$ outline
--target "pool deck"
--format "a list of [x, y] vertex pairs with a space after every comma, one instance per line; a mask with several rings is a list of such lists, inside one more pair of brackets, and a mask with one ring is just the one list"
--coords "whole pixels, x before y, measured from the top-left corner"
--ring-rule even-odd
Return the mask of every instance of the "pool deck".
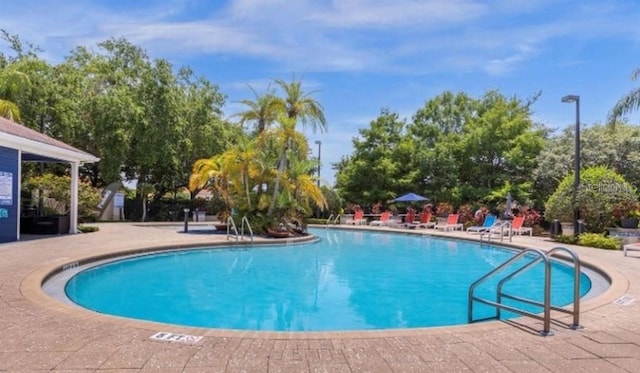
[[[524, 317], [515, 323], [495, 321], [454, 327], [359, 332], [287, 333], [236, 331], [190, 328], [118, 318], [94, 313], [50, 298], [40, 289], [43, 280], [53, 269], [97, 255], [107, 256], [131, 249], [226, 242], [226, 235], [182, 234], [170, 229], [124, 223], [103, 223], [99, 232], [32, 239], [0, 245], [0, 371], [25, 372], [48, 370], [67, 372], [133, 372], [138, 371], [173, 372], [422, 372], [640, 372], [640, 303], [635, 297], [640, 297], [640, 252], [631, 252], [626, 258], [621, 251], [611, 251], [573, 246], [583, 261], [597, 265], [609, 274], [613, 284], [603, 295], [581, 303], [581, 330], [572, 330], [560, 323], [552, 323], [553, 336], [543, 337], [536, 332], [542, 328], [542, 322]], [[151, 339], [158, 331], [204, 337], [195, 343], [173, 342]], [[546, 250], [559, 245], [542, 238], [514, 237], [514, 244]], [[458, 232], [436, 232], [423, 229], [419, 232], [445, 236], [470, 238], [469, 234]], [[563, 321], [570, 322], [571, 316], [562, 316]], [[615, 301], [625, 297], [629, 302]]]

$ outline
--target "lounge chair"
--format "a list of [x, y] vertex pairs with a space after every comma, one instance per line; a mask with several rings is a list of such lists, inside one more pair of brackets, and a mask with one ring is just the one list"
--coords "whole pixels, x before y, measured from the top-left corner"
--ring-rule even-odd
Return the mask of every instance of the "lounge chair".
[[382, 213], [379, 220], [375, 220], [370, 223], [371, 226], [386, 226], [389, 224], [389, 220], [391, 216], [391, 212], [390, 211], [386, 211]]
[[623, 250], [624, 256], [627, 256], [627, 252], [630, 251], [640, 251], [640, 243], [629, 243], [631, 244], [627, 244], [623, 245]]
[[412, 209], [406, 214], [403, 225], [402, 226], [406, 228], [415, 228], [419, 221], [415, 221], [415, 213]]
[[418, 228], [428, 228], [430, 227], [435, 229], [436, 223], [431, 221], [432, 214], [430, 213], [423, 212], [421, 215], [420, 222], [416, 224]]
[[435, 228], [438, 229], [442, 229], [443, 231], [456, 230], [458, 229], [461, 230], [463, 229], [463, 224], [459, 223], [458, 222], [459, 215], [457, 214], [450, 214], [447, 216], [447, 220], [445, 224], [441, 225], [436, 225]]
[[354, 214], [353, 218], [347, 219], [345, 223], [348, 224], [355, 225], [359, 225], [366, 224], [366, 219], [364, 219], [364, 212], [363, 210], [359, 210], [354, 213]]
[[481, 233], [490, 231], [495, 226], [499, 226], [496, 220], [496, 216], [492, 214], [490, 214], [486, 216], [484, 220], [483, 225], [479, 226], [471, 226], [466, 229], [466, 232], [471, 233]]
[[532, 235], [532, 227], [525, 227], [523, 226], [524, 222], [524, 216], [518, 216], [513, 218], [511, 229], [513, 233], [514, 234], [521, 235], [528, 232], [531, 237]]

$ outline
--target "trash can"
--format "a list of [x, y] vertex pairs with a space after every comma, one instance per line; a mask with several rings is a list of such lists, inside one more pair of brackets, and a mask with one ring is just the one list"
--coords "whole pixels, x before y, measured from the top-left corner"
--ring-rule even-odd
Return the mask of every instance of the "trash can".
[[551, 238], [554, 238], [562, 234], [561, 224], [560, 224], [559, 220], [556, 219], [552, 221], [552, 222], [550, 225], [550, 234]]
[[578, 222], [578, 230], [577, 234], [581, 234], [585, 232], [585, 224], [584, 220], [580, 219], [576, 222]]

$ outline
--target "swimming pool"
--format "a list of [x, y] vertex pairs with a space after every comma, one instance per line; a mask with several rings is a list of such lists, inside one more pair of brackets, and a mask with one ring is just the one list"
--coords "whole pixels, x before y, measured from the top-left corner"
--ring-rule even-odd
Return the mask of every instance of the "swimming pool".
[[[513, 255], [512, 250], [470, 242], [423, 236], [366, 231], [311, 229], [311, 233], [321, 238], [317, 243], [245, 248], [221, 248], [166, 252], [115, 261], [84, 270], [68, 281], [65, 290], [70, 299], [82, 306], [103, 313], [145, 320], [200, 327], [252, 330], [306, 331], [357, 330], [424, 327], [463, 324], [467, 323], [467, 294], [471, 283]], [[542, 266], [520, 276], [508, 284], [507, 292], [537, 299], [542, 297]], [[553, 304], [571, 303], [573, 286], [571, 269], [557, 264], [553, 270]], [[474, 310], [474, 316], [493, 315], [494, 309], [478, 304]], [[479, 289], [481, 295], [490, 297], [492, 282]], [[586, 293], [590, 286], [589, 279], [583, 275], [581, 293]]]

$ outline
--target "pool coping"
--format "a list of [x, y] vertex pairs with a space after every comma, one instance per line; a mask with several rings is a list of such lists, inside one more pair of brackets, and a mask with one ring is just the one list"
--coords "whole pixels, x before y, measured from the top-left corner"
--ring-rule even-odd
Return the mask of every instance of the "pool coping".
[[[170, 330], [177, 333], [206, 336], [256, 338], [297, 339], [324, 339], [392, 337], [445, 334], [453, 332], [485, 331], [513, 327], [508, 323], [501, 321], [488, 321], [470, 324], [406, 329], [390, 329], [288, 332], [205, 328], [185, 326], [133, 319], [99, 313], [71, 304], [64, 303], [52, 297], [43, 290], [43, 285], [48, 279], [64, 270], [65, 266], [81, 265], [102, 260], [118, 258], [131, 255], [141, 255], [153, 252], [179, 250], [202, 247], [203, 243], [188, 243], [178, 244], [154, 245], [155, 246], [117, 249], [108, 252], [70, 257], [39, 267], [27, 275], [20, 284], [20, 292], [28, 299], [46, 308], [88, 321], [98, 321], [153, 331]], [[581, 313], [597, 309], [602, 306], [613, 302], [624, 294], [628, 288], [628, 280], [607, 263], [580, 256], [581, 264], [605, 276], [610, 282], [610, 286], [605, 292], [590, 300], [581, 301], [580, 306]], [[371, 228], [367, 226], [330, 226], [339, 229], [375, 231], [398, 234], [423, 235], [477, 242], [476, 236], [467, 236], [429, 230], [400, 230], [393, 228]], [[284, 242], [297, 244], [314, 241], [315, 236], [304, 236], [284, 239], [257, 239], [252, 243], [245, 241], [226, 241], [206, 243], [206, 247], [219, 247], [280, 244]], [[515, 242], [492, 242], [492, 244], [519, 249], [531, 247], [525, 244]], [[511, 321], [524, 325], [535, 325], [540, 323], [536, 320], [520, 317]], [[557, 312], [552, 312], [553, 319], [569, 323], [571, 316]], [[551, 246], [559, 246], [556, 242]]]

